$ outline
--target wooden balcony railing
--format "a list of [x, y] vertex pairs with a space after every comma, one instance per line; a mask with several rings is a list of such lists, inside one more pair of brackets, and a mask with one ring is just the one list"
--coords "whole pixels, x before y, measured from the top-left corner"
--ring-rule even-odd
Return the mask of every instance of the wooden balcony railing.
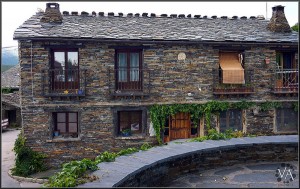
[[46, 69], [42, 70], [42, 95], [46, 97], [53, 97], [74, 96], [85, 96], [86, 92], [86, 70], [84, 69]]
[[253, 70], [244, 70], [244, 72], [245, 84], [223, 84], [222, 78], [222, 70], [220, 69], [215, 69], [214, 72], [215, 80], [214, 78], [213, 90], [213, 94], [216, 95], [247, 95], [255, 93], [254, 90], [254, 86], [253, 88], [251, 81], [252, 83], [253, 72], [254, 74]]
[[298, 94], [298, 88], [299, 82], [298, 84], [299, 79], [298, 74], [298, 70], [296, 69], [278, 69], [276, 70], [275, 70], [273, 79], [274, 83], [273, 88], [273, 93], [278, 94]]
[[115, 97], [128, 96], [142, 96], [140, 97], [148, 96], [150, 93], [151, 77], [151, 71], [147, 69], [129, 69], [122, 68], [118, 69], [110, 69], [108, 70], [109, 80], [109, 87], [110, 95]]

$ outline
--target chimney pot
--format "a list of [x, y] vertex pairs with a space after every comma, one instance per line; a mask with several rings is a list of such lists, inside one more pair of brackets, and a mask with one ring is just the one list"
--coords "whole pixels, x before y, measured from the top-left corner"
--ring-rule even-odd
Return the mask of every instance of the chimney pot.
[[67, 11], [63, 11], [63, 15], [65, 16], [69, 15], [69, 12]]
[[170, 14], [171, 19], [172, 18], [176, 18], [177, 16], [177, 14]]
[[185, 18], [185, 14], [179, 14], [178, 17], [181, 18]]
[[57, 3], [46, 3], [46, 9], [41, 19], [40, 18], [40, 22], [49, 23], [62, 23], [63, 18], [62, 17], [61, 13], [59, 9], [59, 4]]
[[156, 17], [156, 14], [155, 13], [151, 13], [150, 16], [152, 17]]
[[200, 15], [194, 15], [195, 16], [193, 17], [198, 19], [202, 16]]
[[[207, 19], [207, 16], [203, 16], [203, 19]], [[196, 16], [196, 15], [195, 14], [195, 16]]]
[[96, 16], [96, 12], [94, 10], [92, 13], [93, 16]]
[[148, 15], [148, 13], [142, 13], [142, 17], [147, 17]]
[[237, 16], [233, 16], [232, 19], [237, 19], [239, 17]]
[[257, 18], [254, 16], [250, 16], [250, 20], [251, 19], [253, 20]]
[[118, 13], [119, 15], [119, 17], [123, 17], [123, 13]]
[[139, 17], [140, 15], [141, 14], [137, 13], [136, 12], [135, 17]]
[[82, 11], [81, 14], [81, 16], [88, 16], [90, 14], [88, 12]]
[[133, 13], [129, 13], [128, 12], [127, 17], [132, 17], [133, 15]]
[[272, 7], [272, 16], [269, 23], [267, 27], [267, 29], [273, 32], [279, 32], [283, 33], [290, 32], [292, 31], [288, 22], [285, 16], [284, 11], [284, 6], [279, 5], [277, 6]]
[[218, 17], [215, 15], [210, 18], [216, 19]]
[[189, 14], [188, 13], [187, 18], [191, 18], [191, 14]]
[[99, 12], [99, 14], [98, 12], [99, 16], [104, 16], [104, 12]]
[[242, 16], [242, 17], [239, 18], [245, 20], [248, 18], [246, 16]]
[[222, 19], [227, 19], [227, 16], [221, 16]]
[[114, 16], [114, 12], [110, 12], [109, 11], [108, 16]]

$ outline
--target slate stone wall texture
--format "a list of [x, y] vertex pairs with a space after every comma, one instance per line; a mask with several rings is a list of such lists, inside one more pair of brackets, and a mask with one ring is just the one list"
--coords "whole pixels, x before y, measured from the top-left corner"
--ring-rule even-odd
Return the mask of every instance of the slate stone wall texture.
[[[212, 94], [212, 86], [216, 80], [216, 72], [212, 71], [219, 68], [219, 50], [208, 45], [200, 44], [196, 45], [152, 44], [147, 48], [143, 50], [143, 68], [151, 70], [150, 89], [149, 97], [142, 98], [114, 99], [110, 94], [114, 86], [114, 76], [109, 74], [108, 69], [114, 70], [115, 61], [115, 50], [112, 46], [139, 46], [141, 44], [88, 42], [80, 42], [84, 46], [79, 48], [79, 67], [87, 69], [86, 84], [86, 96], [78, 98], [47, 98], [42, 95], [42, 69], [49, 69], [50, 59], [50, 51], [44, 46], [51, 45], [70, 45], [70, 42], [63, 42], [19, 41], [19, 51], [21, 71], [21, 98], [23, 126], [27, 140], [27, 145], [38, 151], [44, 152], [49, 156], [48, 163], [54, 166], [58, 166], [63, 162], [75, 159], [92, 158], [105, 150], [114, 151], [133, 146], [139, 146], [146, 141], [155, 143], [155, 136], [149, 136], [150, 115], [147, 111], [147, 123], [144, 134], [138, 137], [128, 138], [117, 137], [115, 133], [115, 126], [112, 109], [116, 107], [148, 107], [154, 104], [197, 103], [203, 103], [213, 100], [220, 100], [234, 102], [243, 100], [260, 102], [277, 100], [289, 104], [297, 100], [297, 96], [277, 97], [271, 93], [273, 83], [272, 75], [276, 62], [275, 51], [262, 46], [253, 46], [245, 52], [245, 70], [254, 69], [252, 84], [255, 90], [254, 94], [243, 97], [232, 96], [221, 100]], [[78, 139], [56, 141], [51, 139], [51, 112], [64, 110], [79, 111], [80, 135]], [[247, 133], [273, 134], [274, 116], [274, 110], [254, 116], [251, 109], [246, 112]], [[186, 60], [178, 60], [178, 55], [181, 51], [186, 54]], [[265, 57], [270, 57], [271, 63], [267, 65], [264, 62]], [[187, 95], [192, 92], [192, 96]], [[203, 89], [198, 90], [199, 86]]]

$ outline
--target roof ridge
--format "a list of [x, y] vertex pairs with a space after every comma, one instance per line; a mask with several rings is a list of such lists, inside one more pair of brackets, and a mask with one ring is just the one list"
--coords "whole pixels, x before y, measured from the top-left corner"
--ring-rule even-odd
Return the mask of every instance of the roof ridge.
[[71, 13], [68, 11], [63, 11], [63, 16], [78, 16], [97, 17], [119, 17], [124, 18], [129, 17], [148, 18], [176, 18], [183, 19], [181, 18], [192, 19], [211, 19], [238, 20], [236, 19], [244, 20], [248, 19], [255, 20], [255, 19], [260, 20], [265, 20], [265, 17], [262, 15], [252, 16], [246, 17], [248, 16], [235, 16], [235, 15], [230, 17], [228, 16], [219, 16], [219, 17], [215, 15], [210, 16], [210, 17], [206, 15], [203, 16], [195, 14], [193, 17], [192, 14], [186, 14], [188, 15], [182, 14], [168, 14], [170, 15], [163, 13], [159, 15], [158, 15], [154, 13], [134, 13], [136, 14], [130, 13], [124, 14], [121, 12], [116, 13], [112, 12], [107, 12], [105, 15], [105, 12], [98, 12], [98, 14], [94, 11], [91, 13], [85, 11], [81, 11], [80, 15], [78, 11], [71, 11]]

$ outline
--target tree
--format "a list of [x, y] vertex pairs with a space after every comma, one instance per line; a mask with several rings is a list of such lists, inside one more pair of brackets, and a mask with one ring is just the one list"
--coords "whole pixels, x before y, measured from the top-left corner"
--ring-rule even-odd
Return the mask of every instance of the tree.
[[296, 23], [295, 25], [291, 27], [292, 29], [293, 30], [297, 32], [299, 31], [299, 23]]

